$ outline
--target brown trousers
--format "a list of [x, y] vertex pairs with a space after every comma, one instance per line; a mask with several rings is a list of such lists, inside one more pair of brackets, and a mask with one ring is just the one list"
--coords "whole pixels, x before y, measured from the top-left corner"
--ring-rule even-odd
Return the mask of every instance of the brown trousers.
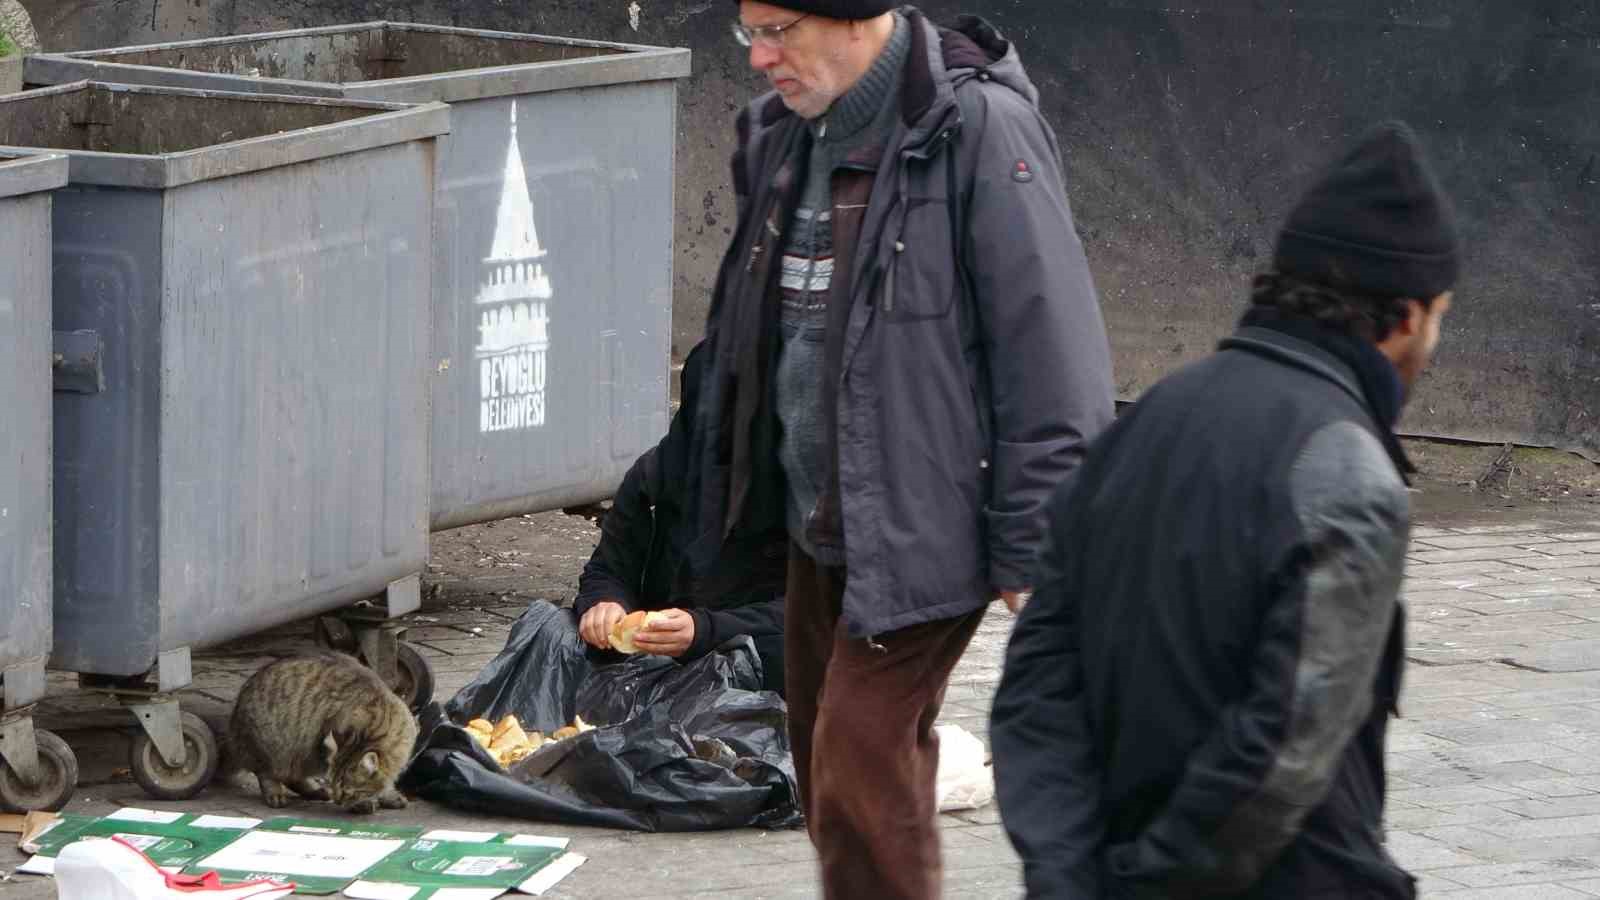
[[934, 727], [949, 677], [976, 630], [984, 610], [956, 619], [934, 621], [874, 638], [881, 650], [847, 634], [840, 620], [845, 570], [821, 566], [797, 546], [791, 546], [786, 598], [785, 666], [791, 740], [807, 828], [821, 860], [824, 896], [832, 900], [924, 900], [941, 896], [942, 863], [935, 794], [938, 748]]

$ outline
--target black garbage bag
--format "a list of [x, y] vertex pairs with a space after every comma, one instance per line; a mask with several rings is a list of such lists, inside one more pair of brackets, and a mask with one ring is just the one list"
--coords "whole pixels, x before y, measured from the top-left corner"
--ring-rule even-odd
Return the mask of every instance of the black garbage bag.
[[[468, 811], [560, 823], [646, 831], [692, 831], [747, 827], [780, 828], [800, 824], [793, 763], [786, 730], [786, 706], [775, 693], [761, 691], [762, 665], [751, 638], [740, 637], [689, 663], [643, 655], [605, 664], [610, 654], [592, 650], [579, 638], [574, 612], [537, 602], [515, 623], [505, 649], [447, 704], [432, 703], [422, 711], [418, 753], [401, 779], [401, 788], [422, 798]], [[579, 717], [596, 728], [562, 741], [549, 743], [505, 771], [461, 726], [474, 717], [494, 721], [513, 713], [526, 728], [550, 733]]]

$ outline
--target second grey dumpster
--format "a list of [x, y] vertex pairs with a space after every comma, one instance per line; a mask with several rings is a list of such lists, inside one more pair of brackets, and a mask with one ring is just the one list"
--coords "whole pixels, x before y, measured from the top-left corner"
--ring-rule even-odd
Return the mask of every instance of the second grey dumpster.
[[452, 134], [441, 142], [438, 244], [436, 248], [432, 406], [431, 524], [436, 530], [518, 514], [586, 504], [609, 497], [634, 459], [663, 435], [667, 426], [677, 79], [689, 75], [690, 51], [412, 24], [372, 23], [28, 58], [27, 81], [47, 85], [89, 77], [115, 81], [410, 102], [445, 101], [452, 105]]
[[70, 797], [77, 781], [77, 764], [71, 749], [57, 735], [33, 727], [32, 707], [46, 692], [45, 668], [52, 640], [50, 450], [51, 358], [51, 192], [67, 182], [67, 160], [62, 155], [0, 162], [0, 398], [6, 421], [0, 428], [0, 809], [16, 812], [34, 809], [59, 809]]
[[130, 763], [137, 781], [156, 797], [188, 797], [204, 785], [217, 761], [212, 736], [200, 718], [180, 712], [172, 691], [190, 682], [189, 651], [378, 595], [391, 615], [416, 609], [426, 553], [426, 369], [435, 138], [448, 130], [448, 107], [396, 105], [82, 83], [0, 98], [0, 152], [65, 151], [71, 182], [53, 196], [54, 328], [91, 334], [102, 350], [100, 370], [75, 392], [56, 391], [54, 406], [54, 667], [80, 673], [82, 685], [119, 694], [144, 726]]

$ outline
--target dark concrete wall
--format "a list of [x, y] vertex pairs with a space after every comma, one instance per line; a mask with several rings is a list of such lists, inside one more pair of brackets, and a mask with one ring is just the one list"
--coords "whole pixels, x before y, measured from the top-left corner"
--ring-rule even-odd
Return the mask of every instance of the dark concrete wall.
[[[1433, 149], [1462, 217], [1468, 264], [1435, 370], [1422, 385], [1405, 422], [1411, 432], [1600, 450], [1600, 0], [1332, 0], [1290, 6], [1273, 0], [1214, 0], [1186, 5], [1160, 0], [935, 0], [924, 7], [938, 19], [965, 9], [986, 15], [1018, 42], [1064, 145], [1073, 204], [1112, 329], [1119, 390], [1130, 398], [1170, 368], [1206, 353], [1239, 315], [1251, 274], [1268, 261], [1276, 224], [1315, 168], [1351, 136], [1382, 116], [1411, 120]], [[701, 329], [710, 282], [732, 225], [725, 169], [736, 107], [760, 89], [726, 30], [735, 5], [727, 0], [641, 0], [637, 31], [630, 25], [628, 2], [469, 0], [24, 0], [48, 48], [102, 47], [152, 40], [388, 18], [686, 46], [695, 50], [695, 74], [681, 92], [677, 198], [676, 347], [685, 352]]]

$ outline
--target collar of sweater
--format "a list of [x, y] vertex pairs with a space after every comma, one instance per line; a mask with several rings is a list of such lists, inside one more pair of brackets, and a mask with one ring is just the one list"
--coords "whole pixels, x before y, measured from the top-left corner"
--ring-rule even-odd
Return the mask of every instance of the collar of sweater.
[[813, 137], [820, 142], [843, 143], [860, 134], [870, 125], [897, 90], [910, 47], [910, 24], [900, 12], [894, 12], [895, 25], [888, 43], [864, 75], [831, 105], [828, 111], [811, 123]]

